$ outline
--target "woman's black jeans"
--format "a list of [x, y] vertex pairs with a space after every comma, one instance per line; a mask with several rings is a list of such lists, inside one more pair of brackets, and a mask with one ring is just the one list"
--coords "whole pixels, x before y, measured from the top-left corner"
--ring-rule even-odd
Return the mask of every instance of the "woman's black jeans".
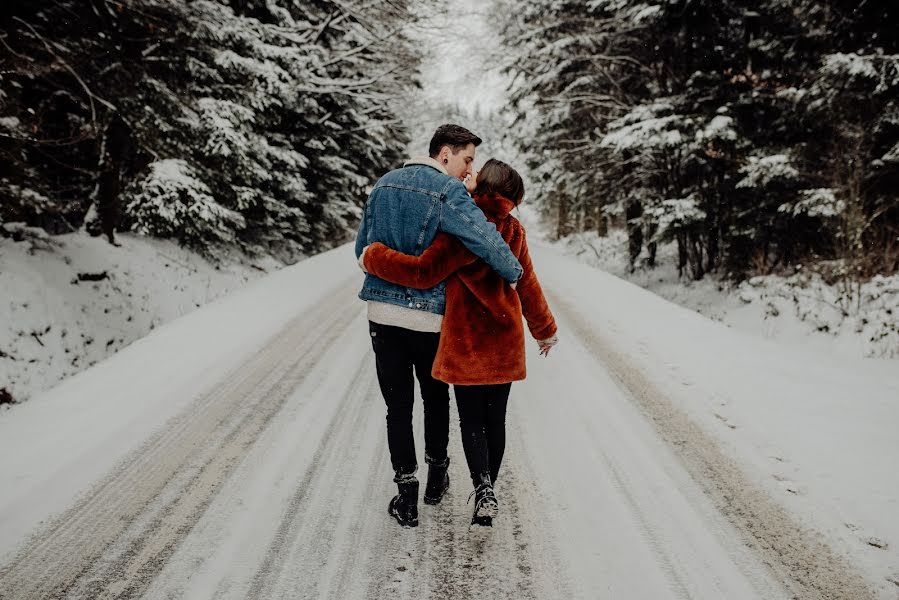
[[449, 421], [449, 398], [448, 385], [430, 376], [439, 341], [439, 333], [420, 332], [398, 327], [369, 322], [370, 334], [375, 357], [379, 385], [387, 406], [387, 436], [392, 465], [397, 479], [416, 472], [417, 464], [412, 419], [413, 415], [414, 393], [413, 368], [419, 382], [423, 400], [425, 453], [426, 462], [430, 464], [443, 464], [447, 457]]
[[480, 480], [479, 474], [489, 473], [491, 482], [495, 483], [502, 463], [505, 445], [505, 418], [511, 383], [491, 385], [455, 385], [454, 389], [460, 421], [463, 446], [473, 483], [477, 485]]

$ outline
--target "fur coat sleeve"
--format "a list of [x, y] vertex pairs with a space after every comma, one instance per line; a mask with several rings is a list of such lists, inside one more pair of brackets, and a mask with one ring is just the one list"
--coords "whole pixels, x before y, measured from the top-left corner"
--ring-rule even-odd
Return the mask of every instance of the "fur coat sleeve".
[[392, 283], [418, 289], [427, 289], [433, 287], [463, 266], [473, 263], [477, 258], [455, 237], [441, 233], [421, 256], [412, 256], [394, 250], [379, 242], [374, 243], [366, 248], [363, 260], [366, 269], [370, 274]]

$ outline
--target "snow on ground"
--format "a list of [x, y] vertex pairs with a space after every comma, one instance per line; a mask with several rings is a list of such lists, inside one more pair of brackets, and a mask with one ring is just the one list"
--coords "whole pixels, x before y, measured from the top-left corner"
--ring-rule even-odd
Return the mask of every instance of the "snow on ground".
[[102, 238], [93, 238], [81, 232], [53, 237], [41, 243], [0, 238], [0, 289], [4, 290], [0, 304], [0, 388], [5, 388], [19, 402], [54, 386], [64, 379], [112, 355], [161, 325], [188, 313], [260, 276], [263, 272], [280, 266], [269, 260], [261, 260], [249, 265], [247, 259], [217, 266], [172, 242], [125, 234], [118, 234], [119, 247], [113, 247]]
[[600, 237], [592, 232], [571, 235], [556, 244], [564, 253], [640, 286], [670, 301], [734, 328], [772, 340], [837, 356], [899, 359], [899, 275], [888, 277], [879, 276], [861, 286], [861, 291], [849, 300], [838, 285], [828, 285], [819, 275], [801, 270], [792, 276], [772, 275], [754, 277], [737, 285], [709, 276], [698, 282], [678, 277], [674, 244], [660, 247], [656, 269], [639, 268], [633, 273], [629, 273], [626, 233], [621, 230], [613, 230], [608, 237]]
[[[364, 307], [355, 297], [360, 279], [348, 245], [278, 271], [163, 327], [58, 387], [0, 414], [0, 582], [7, 576], [41, 586], [32, 573], [79, 578], [72, 590], [137, 588], [162, 598], [189, 589], [204, 597], [240, 597], [247, 590], [306, 590], [310, 597], [384, 597], [385, 593], [436, 598], [460, 590], [473, 597], [480, 582], [498, 584], [502, 597], [548, 597], [561, 581], [570, 597], [622, 596], [637, 588], [654, 597], [777, 597], [755, 554], [781, 577], [803, 579], [797, 597], [864, 598], [867, 593], [827, 595], [831, 585], [857, 586], [841, 569], [845, 563], [862, 574], [878, 599], [894, 598], [899, 584], [899, 481], [894, 472], [899, 456], [899, 375], [893, 362], [843, 358], [795, 348], [724, 326], [534, 242], [532, 259], [561, 325], [561, 344], [545, 361], [529, 351], [529, 380], [513, 386], [508, 466], [497, 489], [508, 512], [498, 520], [491, 548], [498, 560], [487, 560], [465, 530], [467, 492], [459, 442], [454, 437], [453, 492], [446, 507], [423, 509], [423, 526], [417, 531], [398, 531], [384, 512], [390, 484], [380, 404], [364, 327]], [[36, 562], [11, 573], [2, 568], [34, 532], [68, 510], [76, 517], [35, 542]]]
[[324, 253], [245, 285], [234, 292], [165, 325], [107, 359], [65, 380], [62, 384], [0, 414], [0, 445], [7, 460], [0, 461], [0, 557], [7, 553], [41, 521], [63, 510], [66, 506], [193, 401], [198, 396], [241, 364], [306, 308], [320, 300], [345, 274], [333, 269], [333, 253]]
[[899, 482], [895, 466], [899, 461], [899, 369], [894, 361], [847, 357], [814, 347], [777, 343], [769, 337], [728, 327], [667, 302], [613, 276], [574, 262], [549, 247], [534, 253], [537, 272], [554, 306], [592, 307], [577, 323], [581, 331], [588, 330], [640, 365], [640, 370], [701, 428], [715, 437], [725, 453], [743, 466], [749, 478], [848, 561], [859, 566], [883, 598], [894, 598], [899, 584]]

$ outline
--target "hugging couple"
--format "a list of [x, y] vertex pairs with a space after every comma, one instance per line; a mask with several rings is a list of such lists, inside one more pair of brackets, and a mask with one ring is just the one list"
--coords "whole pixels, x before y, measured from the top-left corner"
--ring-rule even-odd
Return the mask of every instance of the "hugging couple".
[[402, 168], [389, 172], [376, 183], [367, 200], [354, 249], [366, 276], [359, 297], [366, 301], [371, 338], [380, 388], [386, 403], [388, 445], [399, 493], [389, 501], [388, 512], [402, 527], [417, 527], [419, 486], [412, 420], [414, 396], [413, 371], [419, 382], [424, 408], [425, 461], [429, 466], [423, 501], [438, 505], [448, 487], [449, 383], [454, 385], [463, 445], [474, 489], [473, 525], [490, 526], [499, 509], [494, 488], [505, 449], [505, 417], [511, 382], [526, 378], [523, 315], [544, 356], [557, 341], [555, 321], [534, 273], [522, 224], [510, 213], [524, 198], [523, 178], [509, 165], [490, 158], [476, 174], [471, 171], [480, 138], [461, 126], [441, 125], [431, 139], [428, 157], [409, 160]]

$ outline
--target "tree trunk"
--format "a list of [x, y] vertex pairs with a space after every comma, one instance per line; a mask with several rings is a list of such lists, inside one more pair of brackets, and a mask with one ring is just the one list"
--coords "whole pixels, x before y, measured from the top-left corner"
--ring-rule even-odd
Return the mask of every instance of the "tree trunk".
[[99, 177], [96, 201], [97, 205], [97, 212], [101, 231], [107, 238], [110, 244], [116, 245], [115, 232], [119, 225], [122, 216], [121, 195], [123, 166], [134, 151], [134, 144], [132, 140], [130, 128], [118, 114], [114, 114], [104, 133], [104, 140], [103, 167]]
[[608, 234], [608, 222], [605, 216], [601, 205], [597, 205], [595, 213], [595, 221], [596, 229], [598, 236], [602, 237], [606, 237]]
[[569, 231], [568, 225], [569, 215], [569, 208], [570, 202], [567, 193], [566, 186], [563, 182], [560, 186], [558, 193], [558, 211], [557, 216], [556, 239], [560, 239], [568, 235]]
[[642, 227], [639, 219], [643, 212], [641, 203], [637, 201], [632, 201], [627, 204], [625, 213], [626, 219], [626, 225], [628, 236], [630, 272], [635, 271], [635, 261], [642, 251], [643, 241], [643, 236]]
[[710, 213], [706, 220], [705, 232], [707, 239], [707, 258], [705, 270], [708, 272], [714, 271], [718, 264], [720, 248], [719, 245], [719, 221], [718, 216], [710, 211]]
[[[647, 260], [647, 264], [650, 268], [654, 268], [656, 266], [657, 246], [657, 242], [653, 241], [647, 244], [648, 255]], [[654, 223], [647, 226], [647, 236], [650, 240], [653, 239], [658, 229], [658, 225]]]
[[686, 234], [682, 232], [678, 232], [676, 237], [678, 252], [678, 276], [683, 277], [685, 267], [687, 266], [688, 261], [686, 239]]
[[691, 252], [691, 256], [690, 260], [691, 266], [692, 278], [697, 281], [702, 279], [705, 273], [703, 266], [703, 255], [702, 246], [696, 234], [689, 234], [689, 245]]

